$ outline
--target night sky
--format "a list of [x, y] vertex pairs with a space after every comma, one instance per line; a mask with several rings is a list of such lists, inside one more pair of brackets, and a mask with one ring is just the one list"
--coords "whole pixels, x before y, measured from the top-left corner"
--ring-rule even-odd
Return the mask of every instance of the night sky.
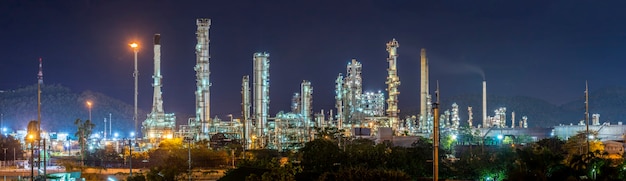
[[133, 54], [127, 43], [139, 41], [139, 108], [146, 110], [151, 108], [153, 63], [152, 36], [156, 33], [161, 33], [164, 108], [166, 112], [175, 112], [180, 120], [194, 115], [195, 70], [196, 18], [211, 18], [210, 39], [210, 55], [212, 114], [224, 118], [229, 114], [240, 116], [240, 92], [242, 75], [252, 75], [252, 58], [254, 52], [270, 52], [270, 112], [272, 116], [280, 110], [288, 110], [292, 93], [298, 92], [302, 80], [310, 80], [314, 89], [313, 111], [334, 108], [334, 82], [337, 75], [346, 71], [346, 63], [355, 58], [363, 64], [363, 90], [384, 91], [387, 72], [385, 43], [395, 37], [399, 43], [398, 70], [401, 82], [399, 100], [400, 110], [419, 106], [419, 50], [426, 47], [430, 63], [431, 88], [438, 79], [442, 97], [463, 94], [480, 94], [482, 88], [480, 72], [484, 71], [490, 95], [520, 95], [540, 98], [555, 104], [561, 104], [583, 97], [586, 79], [591, 91], [608, 86], [625, 86], [626, 32], [626, 1], [579, 1], [575, 0], [553, 1], [401, 1], [292, 1], [165, 1], [161, 0], [131, 1], [121, 0], [104, 1], [4, 0], [0, 4], [0, 90], [8, 90], [36, 83], [39, 56], [44, 59], [44, 83], [65, 85], [78, 93], [87, 90], [99, 92], [128, 103], [133, 104]]

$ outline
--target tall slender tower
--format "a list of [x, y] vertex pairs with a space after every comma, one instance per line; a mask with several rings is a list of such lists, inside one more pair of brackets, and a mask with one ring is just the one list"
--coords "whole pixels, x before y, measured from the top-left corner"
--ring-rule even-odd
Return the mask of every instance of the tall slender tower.
[[344, 119], [353, 126], [360, 123], [362, 119], [362, 115], [360, 111], [361, 106], [362, 86], [362, 79], [361, 75], [362, 71], [362, 64], [355, 59], [352, 59], [347, 66], [347, 74], [344, 80], [345, 91], [344, 100], [345, 98], [344, 105], [348, 108], [343, 110], [347, 116]]
[[251, 145], [252, 143], [251, 137], [253, 134], [252, 129], [252, 125], [253, 125], [250, 118], [250, 94], [249, 77], [248, 75], [244, 75], [242, 79], [242, 92], [241, 90], [242, 98], [242, 116], [244, 123], [244, 127], [245, 131], [244, 132], [245, 142], [244, 147], [245, 145], [245, 149], [251, 149]]
[[208, 137], [208, 129], [210, 118], [210, 88], [211, 84], [210, 80], [209, 59], [210, 58], [209, 51], [209, 30], [211, 22], [210, 19], [202, 18], [196, 20], [197, 28], [196, 34], [197, 36], [197, 43], [195, 48], [196, 54], [196, 66], [193, 68], [196, 72], [196, 79], [197, 89], [195, 93], [196, 97], [196, 115], [194, 127], [201, 132], [204, 137]]
[[345, 93], [343, 81], [343, 76], [340, 72], [335, 82], [336, 83], [335, 90], [335, 96], [336, 102], [335, 106], [337, 110], [337, 128], [339, 129], [343, 129], [343, 122], [345, 118], [344, 111], [344, 97]]
[[[312, 119], [312, 97], [313, 89], [311, 86], [311, 82], [304, 80], [301, 84], [301, 94], [300, 92], [301, 99], [300, 104], [301, 102], [300, 110], [303, 117], [303, 123], [304, 121], [306, 131], [310, 133], [310, 131], [309, 126]], [[307, 138], [307, 142], [309, 137], [305, 137]]]
[[428, 77], [428, 61], [426, 55], [426, 49], [422, 48], [421, 51], [421, 72], [420, 93], [420, 125], [419, 125], [422, 130], [429, 129], [426, 126], [429, 118], [428, 113], [429, 109], [427, 98], [429, 94]]
[[153, 87], [153, 105], [151, 111], [147, 116], [145, 121], [142, 124], [142, 129], [143, 137], [147, 139], [150, 138], [161, 138], [173, 136], [175, 127], [175, 117], [174, 113], [167, 114], [164, 112], [163, 105], [162, 93], [161, 89], [162, 85], [162, 78], [160, 66], [161, 64], [161, 55], [160, 34], [154, 34], [154, 62]]
[[[41, 86], [43, 85], [43, 81], [42, 62], [42, 58], [39, 58], [39, 67], [38, 78], [37, 101], [37, 127], [38, 125], [37, 131], [39, 135], [37, 135], [37, 137], [41, 136], [41, 110]], [[38, 147], [41, 147], [41, 143], [39, 139], [38, 142]], [[38, 154], [38, 160], [41, 160], [41, 156], [42, 155]], [[38, 162], [38, 170], [40, 170], [41, 163], [40, 165]], [[44, 165], [44, 176], [46, 171], [45, 167], [45, 163]], [[45, 150], [45, 141], [44, 143], [44, 152]], [[31, 168], [31, 172], [32, 174], [32, 170]]]
[[482, 116], [483, 121], [482, 123], [482, 127], [485, 128], [491, 127], [489, 121], [488, 122], [487, 111], [487, 99], [486, 86], [486, 82], [487, 81], [483, 80], [483, 95], [482, 99], [483, 103], [482, 114], [483, 118]]
[[397, 98], [400, 93], [398, 90], [398, 86], [400, 85], [400, 81], [397, 75], [397, 70], [396, 66], [397, 60], [397, 49], [399, 45], [395, 38], [386, 44], [386, 50], [389, 55], [387, 59], [389, 64], [388, 71], [388, 75], [386, 83], [388, 86], [387, 90], [388, 92], [388, 96], [387, 103], [388, 107], [386, 111], [391, 125], [394, 131], [398, 131], [398, 112], [399, 114], [398, 105], [398, 98]]
[[254, 65], [253, 70], [254, 79], [253, 83], [254, 89], [254, 94], [253, 96], [254, 104], [253, 108], [254, 112], [253, 118], [256, 122], [256, 135], [257, 139], [255, 147], [260, 148], [265, 148], [266, 144], [266, 140], [265, 133], [267, 132], [266, 127], [268, 115], [269, 105], [269, 65], [270, 67], [269, 60], [269, 53], [262, 53], [258, 52], [254, 53], [253, 62]]
[[153, 86], [154, 90], [153, 95], [153, 103], [152, 112], [157, 113], [163, 113], [163, 107], [162, 94], [161, 90], [162, 84], [161, 82], [162, 78], [160, 67], [161, 61], [161, 54], [160, 49], [161, 51], [160, 38], [160, 34], [155, 34], [154, 37], [154, 70], [153, 81], [154, 79]]

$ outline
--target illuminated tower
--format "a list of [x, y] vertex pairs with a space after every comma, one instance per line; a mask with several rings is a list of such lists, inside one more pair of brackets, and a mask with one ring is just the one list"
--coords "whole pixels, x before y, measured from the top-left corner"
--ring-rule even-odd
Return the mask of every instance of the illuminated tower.
[[361, 119], [359, 111], [360, 105], [360, 98], [362, 94], [362, 80], [361, 76], [362, 68], [362, 64], [355, 59], [351, 59], [353, 60], [347, 65], [347, 74], [344, 80], [344, 88], [346, 92], [344, 99], [344, 105], [347, 109], [344, 110], [344, 112], [347, 111], [347, 117], [345, 117], [346, 121], [352, 125], [359, 124]]
[[470, 105], [468, 108], [468, 127], [471, 128], [472, 128], [473, 124], [472, 126], [473, 120], [473, 115], [472, 108]]
[[312, 102], [312, 97], [313, 89], [311, 86], [311, 82], [305, 80], [301, 83], [300, 104], [301, 104], [300, 109], [301, 114], [303, 117], [303, 119], [307, 125], [310, 123], [312, 114], [312, 106], [311, 108]]
[[335, 96], [336, 102], [335, 106], [337, 110], [337, 128], [342, 130], [343, 126], [343, 122], [345, 118], [344, 111], [344, 99], [345, 91], [343, 83], [343, 76], [340, 72], [335, 82], [336, 83], [335, 88]]
[[210, 58], [209, 51], [209, 31], [211, 20], [202, 18], [197, 20], [197, 29], [196, 33], [197, 37], [197, 43], [195, 48], [196, 56], [196, 66], [193, 68], [196, 72], [196, 81], [197, 89], [195, 93], [196, 97], [196, 112], [195, 123], [190, 123], [190, 126], [195, 127], [196, 131], [200, 131], [205, 138], [208, 137], [208, 129], [210, 118], [210, 88], [211, 84], [210, 80], [209, 59]]
[[454, 103], [452, 105], [451, 115], [452, 113], [451, 122], [451, 127], [454, 129], [458, 129], [460, 125], [460, 121], [459, 112], [458, 104]]
[[242, 98], [242, 115], [244, 123], [244, 127], [245, 131], [244, 130], [245, 143], [244, 145], [246, 150], [251, 148], [253, 131], [252, 126], [253, 125], [250, 118], [250, 94], [249, 77], [248, 75], [244, 75], [242, 79], [242, 92], [241, 90]]
[[142, 131], [144, 139], [157, 138], [169, 138], [173, 136], [175, 127], [175, 115], [172, 113], [166, 115], [163, 109], [162, 91], [161, 93], [162, 81], [162, 77], [160, 68], [161, 60], [160, 58], [161, 56], [160, 34], [154, 34], [154, 75], [152, 76], [154, 81], [152, 85], [154, 89], [153, 96], [153, 104], [150, 115], [148, 113], [146, 120], [142, 124]]
[[389, 121], [394, 131], [398, 131], [398, 112], [399, 114], [398, 105], [398, 96], [400, 93], [398, 90], [398, 86], [400, 85], [400, 81], [397, 75], [397, 70], [396, 66], [397, 60], [397, 49], [399, 46], [398, 42], [394, 39], [386, 44], [386, 50], [389, 54], [387, 60], [389, 64], [388, 71], [388, 75], [386, 83], [388, 86], [387, 90], [388, 94], [387, 105], [388, 107], [386, 111], [389, 118]]
[[428, 61], [426, 55], [426, 51], [425, 49], [421, 49], [421, 72], [420, 93], [420, 125], [419, 125], [422, 130], [428, 129], [428, 127], [426, 127], [428, 119], [429, 119], [428, 113], [429, 111], [427, 98], [429, 94], [428, 77]]
[[269, 103], [270, 102], [269, 97], [269, 65], [269, 53], [262, 53], [258, 52], [254, 53], [253, 64], [254, 64], [253, 71], [253, 78], [254, 94], [253, 96], [254, 104], [253, 108], [254, 112], [253, 118], [256, 122], [256, 135], [257, 139], [255, 148], [265, 148], [266, 144], [266, 139], [265, 134], [267, 130], [266, 126], [268, 117]]
[[[303, 118], [303, 122], [307, 133], [310, 133], [310, 124], [312, 120], [312, 98], [313, 88], [311, 87], [311, 83], [308, 81], [304, 80], [301, 84], [301, 92], [300, 90], [301, 99], [300, 103], [301, 103], [300, 109], [302, 118]], [[309, 141], [309, 136], [305, 137], [305, 141]]]

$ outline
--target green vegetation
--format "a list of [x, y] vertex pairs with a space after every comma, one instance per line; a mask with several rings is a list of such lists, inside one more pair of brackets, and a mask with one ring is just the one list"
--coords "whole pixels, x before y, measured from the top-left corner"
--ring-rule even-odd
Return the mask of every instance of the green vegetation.
[[12, 136], [8, 136], [0, 134], [0, 160], [6, 161], [9, 160], [19, 160], [23, 159], [23, 153], [22, 146], [19, 140]]
[[[370, 140], [364, 139], [347, 139], [339, 145], [339, 139], [329, 136], [335, 134], [321, 133], [323, 136], [308, 143], [297, 152], [289, 152], [281, 153], [270, 150], [255, 150], [244, 162], [239, 162], [238, 167], [227, 172], [221, 180], [238, 180], [261, 181], [284, 180], [430, 180], [432, 176], [432, 145], [428, 139], [418, 139], [412, 146], [407, 148], [394, 146], [385, 143], [377, 144]], [[626, 180], [626, 165], [622, 158], [611, 158], [603, 151], [601, 143], [595, 140], [591, 140], [591, 152], [580, 152], [580, 147], [586, 147], [585, 134], [580, 133], [566, 142], [555, 138], [544, 139], [531, 144], [471, 145], [456, 145], [456, 147], [465, 147], [456, 158], [449, 158], [451, 150], [440, 149], [440, 160], [439, 175], [440, 179], [463, 180]], [[479, 143], [476, 138], [466, 137], [464, 143]], [[474, 134], [466, 130], [460, 134], [468, 136]], [[510, 137], [507, 142], [518, 142]]]

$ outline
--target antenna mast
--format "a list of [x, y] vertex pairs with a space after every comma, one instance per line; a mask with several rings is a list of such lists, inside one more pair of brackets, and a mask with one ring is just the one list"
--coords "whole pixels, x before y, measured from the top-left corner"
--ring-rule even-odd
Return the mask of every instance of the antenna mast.
[[586, 136], [587, 148], [587, 152], [590, 152], [589, 133], [589, 109], [588, 103], [589, 105], [588, 96], [588, 84], [586, 80], [585, 85], [585, 111], [586, 129]]

